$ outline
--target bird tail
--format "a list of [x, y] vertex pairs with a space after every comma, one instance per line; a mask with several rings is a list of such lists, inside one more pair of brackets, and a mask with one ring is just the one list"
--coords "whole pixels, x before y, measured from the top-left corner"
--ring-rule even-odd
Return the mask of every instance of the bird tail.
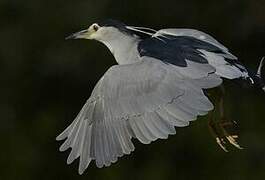
[[249, 72], [250, 80], [252, 85], [254, 85], [254, 87], [261, 89], [265, 92], [265, 82], [262, 76], [263, 75], [262, 72], [263, 67], [265, 64], [265, 57], [263, 57], [260, 62], [257, 70], [255, 73], [251, 72]]

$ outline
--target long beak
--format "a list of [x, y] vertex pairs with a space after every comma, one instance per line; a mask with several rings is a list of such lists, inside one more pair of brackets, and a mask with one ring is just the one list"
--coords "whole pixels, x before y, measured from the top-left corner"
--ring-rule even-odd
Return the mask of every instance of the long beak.
[[73, 39], [84, 39], [82, 38], [87, 39], [88, 39], [91, 33], [89, 30], [90, 29], [85, 29], [87, 30], [83, 30], [73, 34], [65, 38], [66, 40]]

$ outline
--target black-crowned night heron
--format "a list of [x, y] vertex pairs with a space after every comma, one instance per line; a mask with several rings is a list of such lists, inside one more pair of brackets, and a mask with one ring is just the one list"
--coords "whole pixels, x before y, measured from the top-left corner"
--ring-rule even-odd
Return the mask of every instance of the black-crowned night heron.
[[[128, 26], [115, 20], [108, 20], [101, 23], [94, 23], [87, 29], [71, 35], [67, 39], [93, 39], [101, 42], [109, 48], [119, 65], [112, 66], [98, 82], [89, 98], [76, 118], [69, 127], [58, 136], [57, 141], [67, 138], [60, 148], [61, 152], [72, 147], [67, 163], [72, 162], [80, 156], [79, 169], [81, 175], [93, 159], [98, 167], [108, 166], [124, 154], [129, 154], [135, 149], [131, 139], [136, 138], [142, 143], [147, 144], [158, 139], [167, 139], [168, 135], [175, 134], [175, 127], [181, 127], [188, 126], [190, 121], [196, 120], [198, 115], [205, 115], [215, 108], [205, 94], [205, 90], [222, 85], [222, 78], [231, 79], [243, 79], [252, 84], [258, 83], [261, 88], [265, 89], [260, 77], [262, 60], [257, 74], [251, 75], [245, 67], [225, 47], [208, 34], [192, 29], [164, 29], [157, 31], [149, 28]], [[226, 127], [234, 124], [230, 121], [214, 121], [210, 118], [210, 126], [219, 145], [226, 151], [225, 142], [229, 142], [236, 147], [241, 148], [236, 140], [237, 135], [229, 132]], [[220, 105], [220, 115], [223, 120], [222, 105]]]

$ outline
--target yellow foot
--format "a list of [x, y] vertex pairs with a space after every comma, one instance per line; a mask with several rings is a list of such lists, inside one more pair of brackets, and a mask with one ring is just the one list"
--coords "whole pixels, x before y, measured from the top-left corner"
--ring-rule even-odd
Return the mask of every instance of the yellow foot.
[[228, 152], [228, 149], [227, 151], [225, 144], [226, 144], [226, 140], [225, 142], [224, 138], [222, 138], [216, 137], [216, 141], [217, 143], [221, 148], [222, 149], [226, 152]]
[[243, 149], [239, 144], [237, 140], [238, 139], [238, 135], [235, 132], [236, 123], [231, 121], [228, 121], [223, 119], [223, 120], [219, 122], [215, 122], [211, 121], [209, 124], [209, 126], [210, 130], [215, 138], [217, 143], [221, 148], [223, 150], [228, 153], [227, 146], [228, 143], [239, 149]]
[[231, 121], [223, 120], [218, 124], [220, 124], [220, 128], [223, 133], [223, 134], [230, 144], [239, 149], [243, 149], [244, 148], [240, 146], [237, 140], [238, 139], [238, 135], [235, 133], [236, 125], [237, 125], [235, 121]]

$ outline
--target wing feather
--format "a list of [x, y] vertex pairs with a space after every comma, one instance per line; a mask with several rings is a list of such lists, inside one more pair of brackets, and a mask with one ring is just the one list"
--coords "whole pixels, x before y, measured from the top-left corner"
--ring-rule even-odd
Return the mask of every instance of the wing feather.
[[212, 104], [204, 94], [201, 88], [211, 88], [219, 85], [222, 81], [218, 76], [212, 73], [213, 69], [206, 64], [202, 65], [191, 63], [191, 65], [198, 71], [192, 75], [188, 75], [182, 70], [173, 66], [151, 58], [147, 58], [135, 64], [114, 66], [108, 70], [98, 83], [94, 89], [91, 96], [74, 121], [66, 130], [57, 137], [57, 141], [67, 138], [59, 150], [63, 151], [71, 147], [72, 149], [67, 161], [69, 163], [80, 156], [79, 171], [81, 175], [93, 159], [98, 167], [108, 166], [124, 154], [129, 154], [134, 150], [134, 146], [132, 142], [132, 137], [136, 137], [141, 143], [148, 144], [157, 139], [165, 139], [176, 133], [175, 127], [183, 127], [188, 125], [190, 121], [195, 120], [198, 115], [204, 115], [213, 108]]
[[215, 73], [220, 76], [229, 79], [234, 79], [241, 78], [246, 79], [250, 78], [247, 70], [237, 58], [237, 57], [230, 53], [228, 49], [215, 39], [211, 36], [203, 32], [197, 30], [191, 29], [161, 29], [154, 34], [151, 38], [145, 39], [140, 42], [138, 46], [138, 50], [141, 56], [153, 57], [160, 60], [174, 65], [179, 68], [179, 71], [183, 70], [182, 66], [188, 69], [181, 73], [185, 73], [193, 77], [196, 72], [200, 77], [200, 73], [208, 71], [200, 71], [200, 67], [197, 65], [189, 65], [195, 62], [203, 67], [208, 67], [203, 65], [208, 63], [209, 67], [213, 68], [217, 71]]
[[[193, 37], [214, 45], [225, 51], [227, 51], [229, 50], [214, 38], [208, 34], [205, 33], [201, 31], [193, 29], [189, 29], [179, 28], [178, 29], [170, 28], [168, 29], [162, 29], [158, 31], [157, 32], [154, 36], [162, 36], [166, 34], [168, 35], [177, 36], [186, 36]], [[232, 55], [231, 56], [236, 59], [236, 57]]]

